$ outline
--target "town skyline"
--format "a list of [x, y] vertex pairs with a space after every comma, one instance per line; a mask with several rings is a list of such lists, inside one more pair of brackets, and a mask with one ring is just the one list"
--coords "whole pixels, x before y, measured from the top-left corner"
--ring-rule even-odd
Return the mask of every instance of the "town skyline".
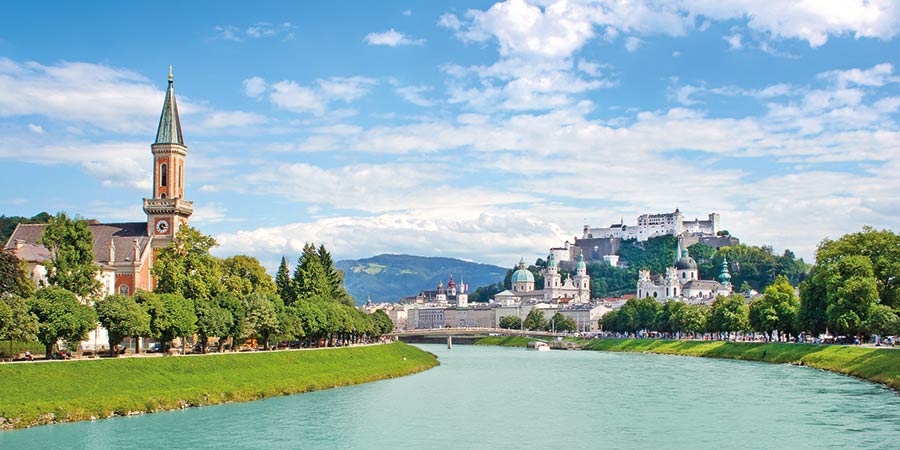
[[353, 259], [383, 253], [450, 256], [508, 267], [522, 256], [537, 255], [579, 234], [584, 225], [607, 226], [623, 217], [628, 225], [640, 214], [683, 211], [690, 220], [714, 211], [722, 216], [722, 226], [746, 243], [790, 249], [810, 262], [818, 242], [869, 226], [897, 228], [897, 210], [900, 91], [896, 72], [900, 8], [874, 1], [855, 10], [779, 16], [779, 10], [733, 2], [719, 8], [688, 3], [631, 10], [612, 4], [511, 2], [473, 2], [456, 7], [399, 2], [337, 11], [314, 5], [267, 5], [250, 14], [225, 11], [202, 14], [210, 4], [184, 5], [184, 25], [160, 30], [140, 23], [164, 23], [168, 11], [145, 5], [114, 6], [117, 22], [106, 24], [98, 4], [70, 12], [71, 5], [12, 5], [0, 33], [0, 157], [8, 166], [0, 212], [25, 216], [61, 210], [109, 223], [142, 219], [140, 198], [150, 196], [150, 153], [169, 66], [173, 65], [188, 152], [186, 197], [196, 202], [191, 223], [219, 240], [218, 254], [246, 253], [258, 257], [271, 271], [283, 255], [295, 258], [306, 241], [325, 242], [338, 258]]

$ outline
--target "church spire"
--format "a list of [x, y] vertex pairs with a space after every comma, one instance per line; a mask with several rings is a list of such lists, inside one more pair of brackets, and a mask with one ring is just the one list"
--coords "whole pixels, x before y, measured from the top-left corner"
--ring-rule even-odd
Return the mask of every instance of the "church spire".
[[168, 87], [159, 123], [155, 144], [175, 144], [184, 145], [173, 84], [172, 65], [170, 67]]

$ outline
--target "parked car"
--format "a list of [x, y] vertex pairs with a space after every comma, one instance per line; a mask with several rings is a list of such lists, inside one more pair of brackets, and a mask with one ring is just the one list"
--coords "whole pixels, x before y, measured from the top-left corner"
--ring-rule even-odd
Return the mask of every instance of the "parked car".
[[159, 343], [151, 343], [147, 350], [148, 353], [155, 353], [160, 352], [161, 347]]

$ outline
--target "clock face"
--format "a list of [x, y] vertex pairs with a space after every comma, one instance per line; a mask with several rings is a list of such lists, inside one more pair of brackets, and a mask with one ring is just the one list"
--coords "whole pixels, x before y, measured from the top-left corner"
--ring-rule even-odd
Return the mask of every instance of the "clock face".
[[159, 233], [167, 233], [169, 229], [169, 224], [167, 220], [161, 220], [156, 223], [156, 231]]

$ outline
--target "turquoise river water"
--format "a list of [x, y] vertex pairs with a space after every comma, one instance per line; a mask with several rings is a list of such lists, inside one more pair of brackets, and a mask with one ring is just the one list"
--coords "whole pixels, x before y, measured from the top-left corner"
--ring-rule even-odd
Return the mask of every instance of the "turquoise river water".
[[417, 375], [351, 387], [244, 403], [198, 408], [133, 417], [49, 426], [0, 433], [0, 449], [169, 449], [176, 448], [209, 449], [269, 448], [274, 449], [665, 449], [900, 449], [900, 396], [882, 387], [847, 377], [802, 367], [670, 356], [576, 351], [535, 352], [518, 349], [490, 347], [421, 345], [440, 357], [441, 366]]

